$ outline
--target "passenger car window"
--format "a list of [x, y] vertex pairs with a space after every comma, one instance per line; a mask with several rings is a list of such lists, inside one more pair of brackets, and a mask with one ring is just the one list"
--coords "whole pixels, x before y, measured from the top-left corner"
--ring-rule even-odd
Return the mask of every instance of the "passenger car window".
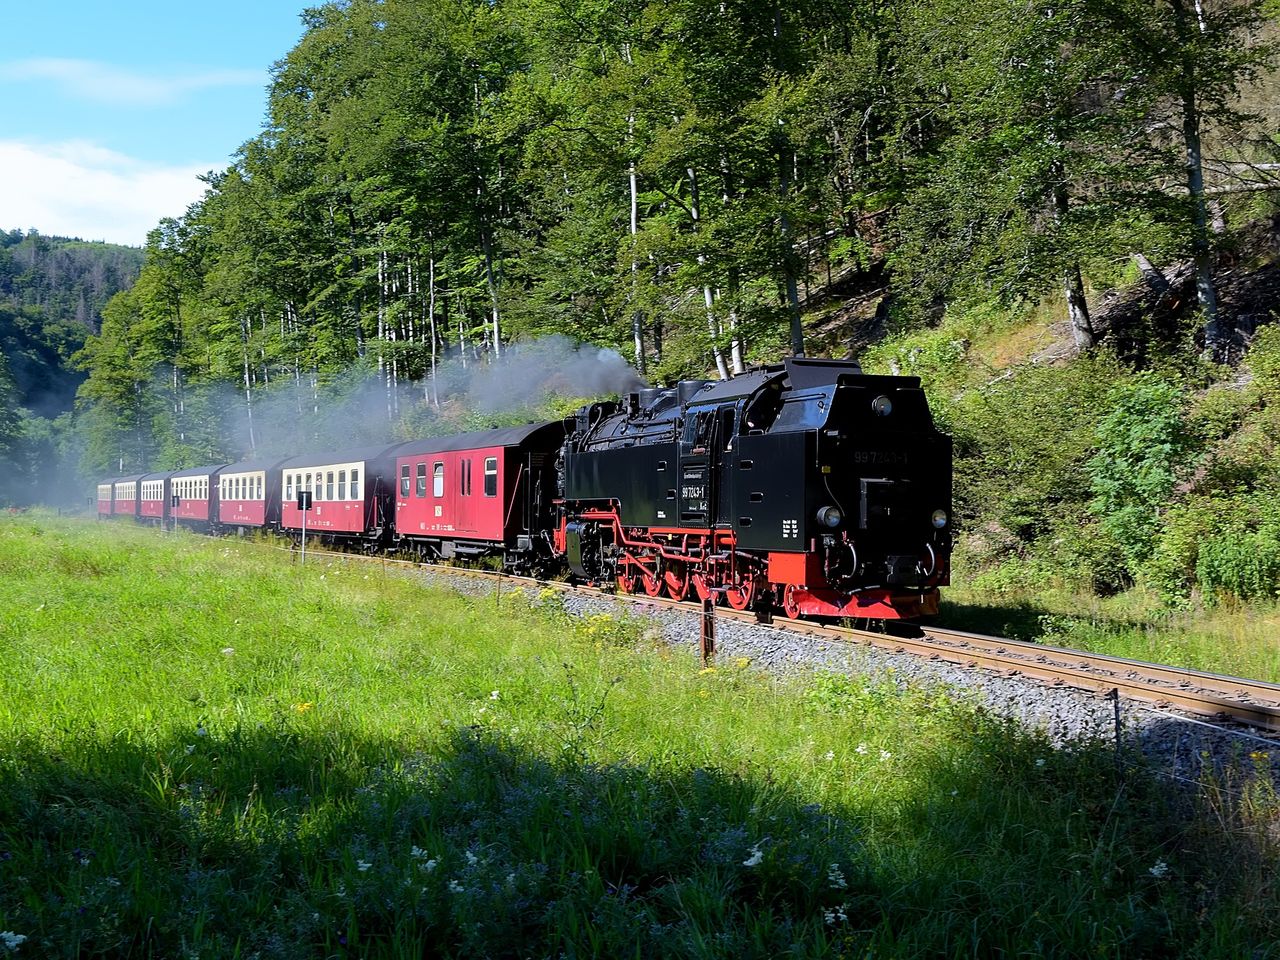
[[400, 477], [400, 496], [403, 498], [408, 498], [410, 493], [410, 467], [407, 463], [401, 466]]
[[485, 458], [484, 465], [484, 496], [489, 497], [497, 497], [497, 479], [498, 481], [497, 458]]
[[335, 475], [333, 471], [328, 471], [326, 475], [326, 492], [325, 499], [328, 501], [333, 501], [335, 494]]
[[351, 499], [356, 500], [360, 500], [361, 496], [359, 488], [359, 470], [352, 470], [351, 473], [351, 490], [350, 488]]
[[340, 470], [338, 473], [338, 491], [337, 500], [347, 500], [347, 470]]
[[433, 466], [433, 497], [438, 498], [443, 497], [444, 487], [444, 466], [443, 462], [435, 462]]
[[416, 465], [415, 492], [416, 497], [421, 498], [426, 497], [426, 462], [421, 462]]

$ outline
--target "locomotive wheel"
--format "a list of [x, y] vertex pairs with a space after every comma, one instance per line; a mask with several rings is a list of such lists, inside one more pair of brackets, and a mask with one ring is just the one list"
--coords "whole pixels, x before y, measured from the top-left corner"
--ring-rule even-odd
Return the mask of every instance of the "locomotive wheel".
[[696, 595], [700, 601], [704, 601], [713, 595], [709, 587], [706, 576], [700, 573], [693, 573], [690, 579]]
[[641, 575], [641, 580], [645, 594], [651, 597], [657, 597], [662, 593], [664, 585], [664, 580], [646, 568]]
[[755, 578], [747, 578], [739, 584], [729, 587], [724, 591], [725, 600], [731, 608], [741, 611], [749, 607], [754, 597], [755, 589]]
[[672, 599], [683, 600], [687, 596], [690, 580], [689, 570], [685, 564], [677, 562], [670, 562], [664, 573], [663, 578], [668, 594]]
[[783, 610], [787, 617], [793, 620], [798, 619], [800, 615], [800, 605], [795, 595], [797, 591], [796, 585], [792, 584], [788, 584], [782, 592], [782, 604]]
[[637, 579], [630, 566], [626, 566], [619, 573], [617, 579], [618, 586], [625, 594], [636, 594], [638, 586]]

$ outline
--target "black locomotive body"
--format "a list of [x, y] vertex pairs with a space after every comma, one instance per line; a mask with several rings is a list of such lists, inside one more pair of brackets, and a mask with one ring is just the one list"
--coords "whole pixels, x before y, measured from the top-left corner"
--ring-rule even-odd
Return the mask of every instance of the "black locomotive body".
[[864, 376], [856, 363], [796, 358], [721, 382], [686, 381], [669, 390], [645, 390], [616, 403], [592, 404], [573, 418], [563, 453], [561, 522], [555, 536], [577, 578], [599, 582], [615, 579], [622, 590], [677, 597], [721, 595], [734, 608], [777, 607], [792, 617], [915, 617], [937, 612], [938, 587], [947, 583], [950, 548], [951, 447], [949, 439], [935, 428], [918, 378]]

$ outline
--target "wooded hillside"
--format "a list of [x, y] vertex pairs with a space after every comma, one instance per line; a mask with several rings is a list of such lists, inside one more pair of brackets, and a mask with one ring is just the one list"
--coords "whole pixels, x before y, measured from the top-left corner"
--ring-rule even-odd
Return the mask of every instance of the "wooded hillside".
[[[1276, 120], [1270, 96], [1271, 26], [1260, 3], [1244, 0], [1191, 5], [1185, 0], [898, 0], [869, 4], [728, 0], [528, 0], [351, 0], [306, 11], [306, 35], [275, 67], [266, 125], [184, 219], [164, 222], [151, 238], [140, 283], [112, 304], [84, 356], [91, 375], [82, 395], [95, 413], [89, 463], [137, 467], [207, 458], [230, 441], [253, 448], [253, 402], [289, 388], [292, 407], [315, 407], [329, 385], [376, 377], [386, 421], [430, 422], [441, 403], [440, 364], [498, 360], [508, 343], [553, 332], [619, 349], [649, 378], [719, 374], [803, 348], [840, 355], [859, 345], [850, 315], [901, 330], [932, 323], [956, 303], [1060, 303], [1083, 350], [1100, 338], [1087, 305], [1090, 290], [1129, 278], [1132, 263], [1193, 263], [1204, 311], [1201, 344], [1224, 357], [1238, 341], [1214, 309], [1211, 258], [1230, 230], [1271, 202]], [[227, 403], [201, 400], [216, 385], [239, 393], [236, 429], [214, 423]], [[811, 311], [853, 304], [833, 322]]]

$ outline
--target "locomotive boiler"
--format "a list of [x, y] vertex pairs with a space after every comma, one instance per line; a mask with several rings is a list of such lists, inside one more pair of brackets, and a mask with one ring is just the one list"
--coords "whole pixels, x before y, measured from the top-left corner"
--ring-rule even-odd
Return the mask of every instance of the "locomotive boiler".
[[779, 610], [791, 617], [912, 618], [936, 613], [940, 586], [948, 582], [951, 535], [951, 448], [949, 438], [936, 429], [918, 378], [864, 375], [855, 362], [795, 358], [720, 382], [684, 381], [670, 389], [650, 389], [583, 408], [570, 422], [559, 471], [562, 499], [555, 544], [576, 578], [655, 596], [720, 598], [736, 609]]

